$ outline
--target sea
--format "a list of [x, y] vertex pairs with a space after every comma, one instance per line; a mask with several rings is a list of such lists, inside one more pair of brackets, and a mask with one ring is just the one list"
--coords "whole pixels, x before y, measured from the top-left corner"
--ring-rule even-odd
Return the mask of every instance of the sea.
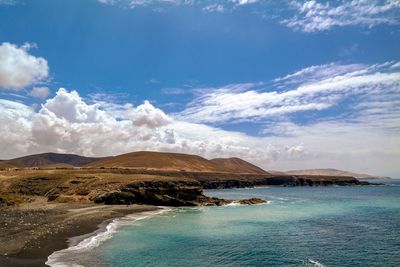
[[52, 266], [217, 266], [321, 266], [400, 267], [400, 180], [392, 179], [378, 182], [384, 182], [385, 186], [339, 186], [317, 187], [280, 187], [210, 190], [205, 191], [206, 195], [229, 199], [241, 199], [255, 197], [267, 200], [266, 204], [247, 206], [236, 204], [218, 207], [166, 208], [160, 211], [128, 216], [122, 219], [116, 219], [95, 233], [64, 250], [53, 253], [47, 263]]

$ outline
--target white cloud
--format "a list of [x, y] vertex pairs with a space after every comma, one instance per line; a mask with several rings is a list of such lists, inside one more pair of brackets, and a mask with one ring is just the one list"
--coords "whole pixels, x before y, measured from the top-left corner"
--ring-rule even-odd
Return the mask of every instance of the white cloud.
[[81, 98], [76, 91], [68, 92], [65, 88], [60, 88], [57, 92], [55, 97], [47, 100], [45, 104], [42, 107], [42, 111], [45, 110], [50, 112], [54, 114], [57, 118], [64, 119], [70, 122], [85, 122], [89, 123], [94, 122], [98, 122], [103, 120], [105, 115], [103, 111], [99, 110], [99, 104], [87, 105]]
[[28, 95], [38, 98], [44, 99], [48, 97], [50, 94], [50, 89], [47, 87], [34, 87]]
[[6, 42], [0, 45], [0, 87], [16, 90], [19, 90], [43, 80], [48, 77], [48, 66], [47, 61], [43, 58], [34, 56], [29, 54], [28, 51], [33, 45], [27, 44], [20, 47]]
[[212, 12], [216, 12], [223, 13], [225, 10], [224, 6], [220, 4], [212, 4], [208, 5], [202, 8], [203, 11]]
[[275, 79], [272, 88], [278, 88], [279, 91], [260, 90], [258, 85], [244, 85], [229, 86], [207, 90], [192, 101], [184, 111], [173, 115], [177, 118], [195, 122], [219, 124], [217, 123], [263, 120], [303, 111], [315, 111], [327, 109], [350, 97], [364, 98], [373, 97], [384, 92], [391, 91], [399, 92], [400, 88], [400, 69], [392, 67], [398, 63], [392, 62], [376, 65], [369, 65], [355, 64], [347, 65], [331, 64], [309, 67], [281, 78]]
[[400, 22], [400, 1], [396, 0], [364, 0], [342, 1], [328, 1], [324, 2], [312, 0], [303, 2], [297, 1], [291, 1], [291, 7], [296, 10], [296, 15], [292, 18], [281, 21], [285, 25], [296, 30], [307, 32], [312, 32], [328, 30], [334, 27], [356, 25], [362, 26], [370, 28], [381, 24], [394, 25], [398, 25]]
[[163, 126], [165, 126], [171, 123], [171, 119], [161, 110], [155, 107], [147, 101], [146, 101], [141, 105], [139, 106], [131, 112], [130, 112], [128, 116], [130, 117], [134, 124], [134, 125], [141, 126], [145, 125], [146, 126], [150, 128], [157, 128]]
[[257, 3], [260, 0], [233, 0], [231, 1], [237, 5], [245, 5]]
[[0, 99], [0, 146], [1, 156], [6, 158], [15, 155], [23, 155], [31, 149], [32, 145], [31, 136], [32, 122], [34, 114], [33, 109], [23, 104], [17, 102]]
[[299, 144], [301, 145], [290, 146], [292, 147], [287, 146], [285, 147], [285, 151], [286, 151], [289, 157], [296, 158], [300, 158], [307, 154], [306, 150], [303, 144]]

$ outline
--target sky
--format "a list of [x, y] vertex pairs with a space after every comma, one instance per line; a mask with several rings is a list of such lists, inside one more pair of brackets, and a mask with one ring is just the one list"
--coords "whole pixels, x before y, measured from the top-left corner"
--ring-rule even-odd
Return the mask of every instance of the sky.
[[400, 176], [400, 0], [313, 1], [229, 0], [50, 0], [0, 0], [0, 160], [36, 153], [49, 152], [72, 153], [88, 156], [106, 156], [143, 150], [189, 153], [211, 158], [220, 157], [240, 157], [268, 170], [287, 170], [317, 168], [331, 168], [396, 177]]

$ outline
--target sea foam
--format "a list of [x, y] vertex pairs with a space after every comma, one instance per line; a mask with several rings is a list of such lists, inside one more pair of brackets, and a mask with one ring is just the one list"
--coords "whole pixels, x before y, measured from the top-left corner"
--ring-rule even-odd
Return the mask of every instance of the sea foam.
[[[151, 216], [158, 215], [166, 212], [171, 210], [171, 208], [159, 207], [162, 210], [150, 211], [142, 212], [128, 215], [124, 217], [114, 219], [104, 227], [101, 227], [96, 231], [91, 234], [86, 238], [67, 248], [62, 250], [56, 251], [49, 256], [46, 264], [53, 267], [84, 267], [84, 266], [70, 261], [71, 255], [85, 253], [85, 251], [89, 251], [97, 247], [107, 240], [111, 239], [117, 231], [119, 227], [131, 224], [136, 221], [145, 219]], [[71, 239], [73, 240], [80, 237], [76, 237]]]
[[308, 262], [312, 264], [312, 266], [317, 267], [325, 267], [323, 264], [317, 261], [312, 259], [308, 259]]

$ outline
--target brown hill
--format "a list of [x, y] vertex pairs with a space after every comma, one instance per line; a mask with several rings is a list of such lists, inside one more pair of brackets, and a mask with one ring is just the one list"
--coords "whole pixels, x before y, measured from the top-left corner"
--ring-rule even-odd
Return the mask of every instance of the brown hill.
[[37, 167], [60, 166], [81, 166], [104, 158], [97, 158], [87, 157], [71, 154], [46, 153], [38, 154], [26, 156], [9, 160], [1, 161], [2, 165], [5, 164], [21, 168], [32, 167]]
[[0, 161], [0, 170], [2, 170], [10, 168], [14, 168], [15, 166], [4, 161]]
[[153, 152], [141, 151], [121, 155], [93, 162], [86, 165], [83, 167], [96, 168], [102, 167], [107, 168], [140, 168], [154, 170], [180, 171], [195, 172], [216, 172], [239, 173], [268, 174], [265, 171], [243, 160], [237, 158], [208, 160], [202, 157], [195, 155], [175, 153]]
[[228, 171], [234, 173], [242, 173], [263, 174], [269, 174], [266, 171], [248, 162], [236, 157], [232, 157], [234, 158], [217, 158], [210, 160], [213, 163], [218, 166], [219, 169], [222, 169], [228, 172]]
[[287, 174], [294, 175], [313, 175], [334, 176], [348, 176], [353, 177], [359, 179], [371, 179], [375, 178], [379, 179], [390, 178], [388, 177], [380, 176], [350, 172], [346, 171], [329, 168], [327, 169], [314, 169], [298, 170], [294, 170], [286, 172]]

